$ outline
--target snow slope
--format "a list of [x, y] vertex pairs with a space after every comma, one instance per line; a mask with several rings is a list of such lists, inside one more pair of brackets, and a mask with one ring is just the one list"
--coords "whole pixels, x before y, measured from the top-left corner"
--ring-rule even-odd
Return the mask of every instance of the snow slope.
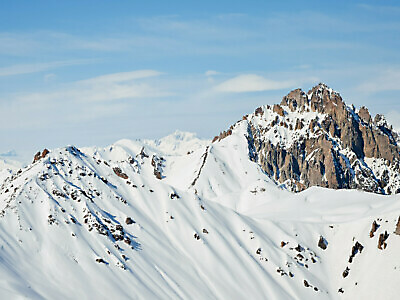
[[9, 176], [14, 172], [18, 170], [18, 169], [22, 167], [22, 163], [19, 162], [19, 161], [2, 158], [2, 156], [0, 156], [0, 182], [2, 182], [5, 178]]
[[[39, 161], [4, 179], [0, 188], [0, 298], [63, 299], [113, 298], [119, 299], [394, 299], [400, 292], [400, 236], [393, 233], [400, 215], [400, 196], [381, 196], [353, 190], [331, 190], [313, 187], [296, 195], [281, 188], [268, 178], [258, 165], [249, 159], [246, 131], [244, 127], [217, 143], [205, 142], [185, 133], [177, 133], [159, 141], [120, 141], [106, 148], [85, 148], [80, 150], [72, 146], [53, 150]], [[386, 231], [389, 235], [384, 250], [377, 249], [379, 237]], [[369, 234], [374, 220], [380, 225], [371, 239]], [[351, 261], [352, 248], [358, 241], [364, 248], [357, 248]], [[324, 250], [318, 246], [321, 236], [328, 247]], [[348, 275], [343, 277], [345, 268], [349, 268]]]

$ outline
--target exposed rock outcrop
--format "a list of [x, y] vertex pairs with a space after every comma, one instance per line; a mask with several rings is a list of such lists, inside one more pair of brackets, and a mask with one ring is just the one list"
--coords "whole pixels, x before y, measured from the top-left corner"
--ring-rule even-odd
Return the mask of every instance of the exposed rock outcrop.
[[160, 180], [164, 178], [162, 174], [163, 169], [163, 165], [165, 161], [163, 157], [160, 157], [156, 155], [153, 155], [152, 158], [151, 164], [154, 169], [153, 172], [156, 178]]
[[41, 153], [40, 151], [35, 154], [33, 162], [34, 163], [41, 159], [41, 158], [45, 158], [44, 157], [51, 152], [47, 149], [44, 149]]
[[353, 247], [352, 248], [351, 254], [349, 258], [349, 263], [352, 263], [354, 258], [357, 253], [362, 253], [362, 251], [364, 248], [364, 246], [357, 241]]
[[369, 236], [370, 234], [370, 238], [374, 237], [374, 234], [379, 227], [378, 223], [374, 220], [374, 221], [371, 228], [370, 232]]
[[396, 230], [395, 228], [394, 234], [399, 235], [400, 235], [400, 218], [399, 216], [396, 226]]
[[116, 168], [113, 168], [114, 173], [118, 176], [124, 179], [128, 179], [127, 173], [126, 175], [119, 167], [114, 167]]
[[386, 240], [388, 239], [389, 235], [386, 230], [385, 233], [380, 234], [378, 242], [378, 249], [382, 250], [385, 249], [386, 249], [387, 245]]

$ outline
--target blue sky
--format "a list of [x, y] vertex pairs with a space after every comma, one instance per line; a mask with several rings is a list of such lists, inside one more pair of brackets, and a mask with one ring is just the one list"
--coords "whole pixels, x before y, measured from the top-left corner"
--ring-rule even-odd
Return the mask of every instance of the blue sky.
[[368, 106], [372, 113], [385, 113], [396, 127], [400, 127], [400, 103], [398, 95], [400, 88], [400, 6], [397, 1], [284, 1], [202, 1], [24, 1], [14, 0], [0, 2], [0, 140], [0, 154], [13, 150], [25, 157], [44, 147], [52, 148], [73, 144], [78, 146], [105, 145], [122, 138], [158, 138], [177, 130], [197, 132], [200, 137], [211, 138], [260, 105], [276, 103], [293, 88], [301, 87], [306, 91], [321, 80], [341, 93], [346, 102]]

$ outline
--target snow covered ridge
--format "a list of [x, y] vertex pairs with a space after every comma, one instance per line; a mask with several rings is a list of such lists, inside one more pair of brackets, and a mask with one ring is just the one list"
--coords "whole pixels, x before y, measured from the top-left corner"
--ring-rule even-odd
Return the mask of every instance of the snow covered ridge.
[[218, 141], [225, 137], [236, 133], [236, 128], [247, 126], [248, 130], [247, 134], [250, 158], [261, 166], [265, 172], [279, 184], [293, 191], [301, 191], [311, 186], [319, 186], [337, 189], [360, 189], [371, 192], [383, 194], [392, 194], [400, 192], [399, 163], [400, 159], [398, 142], [399, 136], [387, 122], [381, 114], [372, 119], [367, 108], [363, 107], [359, 110], [345, 104], [340, 95], [324, 84], [319, 84], [306, 93], [299, 89], [293, 91], [283, 98], [280, 105], [258, 107], [253, 114], [244, 116], [242, 120], [232, 126], [229, 130], [214, 138], [214, 142]]
[[120, 142], [103, 149], [69, 147], [40, 152], [35, 162], [6, 178], [0, 188], [0, 298], [59, 299], [83, 298], [172, 299], [338, 299], [342, 298], [391, 299], [398, 295], [400, 283], [400, 267], [398, 257], [400, 249], [400, 196], [384, 196], [356, 191], [337, 191], [313, 187], [297, 195], [280, 188], [267, 177], [259, 165], [248, 159], [247, 123], [235, 127], [233, 134], [217, 143], [208, 144], [180, 155], [163, 155], [139, 142]]
[[[213, 142], [200, 140], [191, 134], [179, 132], [157, 141], [119, 141], [107, 147], [45, 149], [36, 154], [33, 163], [5, 175], [0, 183], [0, 298], [58, 299], [105, 298], [128, 299], [396, 299], [400, 291], [400, 195], [381, 195], [354, 190], [336, 190], [313, 186], [297, 194], [281, 187], [293, 187], [267, 172], [268, 160], [274, 158], [279, 169], [272, 169], [281, 177], [295, 169], [296, 160], [303, 155], [311, 167], [319, 170], [314, 162], [327, 163], [336, 152], [354, 172], [359, 184], [356, 165], [358, 160], [362, 173], [368, 167], [377, 179], [389, 176], [388, 187], [396, 186], [396, 158], [386, 159], [391, 150], [382, 148], [384, 138], [396, 147], [397, 136], [381, 118], [374, 123], [362, 112], [341, 104], [337, 93], [323, 87], [307, 94], [295, 90], [280, 106], [258, 108], [254, 114], [246, 116]], [[365, 157], [360, 158], [355, 126], [345, 126], [349, 121], [353, 124], [359, 123], [362, 140], [372, 135], [379, 143], [379, 149], [361, 147]], [[321, 106], [313, 95], [335, 103]], [[331, 182], [329, 164], [325, 164], [325, 180]], [[350, 141], [342, 139], [338, 132], [346, 131]], [[291, 157], [286, 165], [279, 166], [282, 157]], [[335, 106], [348, 111], [335, 110]], [[325, 136], [329, 130], [331, 140]], [[273, 151], [266, 153], [267, 146]]]

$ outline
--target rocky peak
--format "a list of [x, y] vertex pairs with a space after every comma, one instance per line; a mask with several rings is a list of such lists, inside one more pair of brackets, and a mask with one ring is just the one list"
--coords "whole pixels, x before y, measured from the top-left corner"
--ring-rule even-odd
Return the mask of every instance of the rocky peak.
[[336, 110], [344, 110], [345, 105], [339, 93], [334, 91], [325, 84], [321, 83], [311, 89], [307, 94], [310, 101], [310, 106], [313, 111], [318, 111], [324, 113], [331, 113]]
[[293, 112], [296, 111], [302, 112], [307, 111], [315, 111], [323, 113], [331, 113], [338, 109], [344, 109], [345, 105], [339, 93], [334, 91], [325, 84], [321, 83], [314, 87], [306, 93], [300, 89], [296, 89], [292, 91], [286, 96], [281, 100], [281, 105], [286, 106]]
[[283, 106], [288, 106], [291, 111], [295, 111], [299, 110], [300, 111], [304, 111], [305, 107], [309, 105], [308, 97], [307, 97], [306, 93], [299, 88], [292, 91], [286, 96], [282, 99], [281, 104]]
[[359, 111], [358, 114], [361, 119], [368, 124], [371, 124], [372, 118], [370, 114], [368, 109], [364, 106], [362, 106]]
[[[354, 106], [346, 105], [339, 93], [330, 88], [325, 84], [321, 83], [311, 88], [307, 93], [300, 89], [296, 89], [290, 92], [284, 97], [279, 105], [265, 106], [257, 108], [254, 114], [246, 115], [241, 122], [247, 123], [248, 129], [249, 156], [259, 164], [265, 172], [279, 184], [283, 185], [294, 191], [300, 191], [311, 186], [320, 186], [338, 189], [344, 188], [348, 189], [355, 188], [377, 193], [385, 193], [390, 194], [400, 192], [400, 175], [398, 177], [400, 161], [399, 146], [397, 145], [398, 135], [387, 122], [383, 115], [377, 115], [373, 120], [367, 108], [362, 106], [358, 111]], [[230, 134], [234, 134], [236, 124], [230, 128]]]

